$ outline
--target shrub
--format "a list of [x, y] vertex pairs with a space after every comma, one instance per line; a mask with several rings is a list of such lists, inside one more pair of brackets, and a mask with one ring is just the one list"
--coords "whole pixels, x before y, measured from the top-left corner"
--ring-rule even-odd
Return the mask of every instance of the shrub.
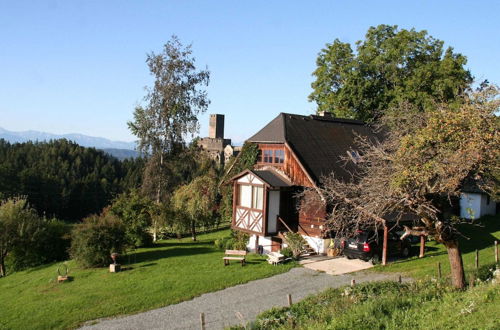
[[51, 262], [60, 261], [68, 259], [68, 250], [70, 246], [70, 237], [71, 225], [56, 219], [42, 219], [39, 229], [31, 237], [29, 244], [23, 244], [16, 247], [9, 256], [7, 263], [10, 268], [16, 271], [35, 266]]
[[106, 213], [99, 216], [91, 216], [85, 219], [82, 223], [75, 226], [72, 232], [72, 242], [70, 252], [71, 257], [79, 264], [84, 267], [88, 267], [105, 266], [111, 262], [110, 254], [114, 252], [117, 253], [122, 253], [126, 244], [126, 236], [123, 222], [111, 213]]
[[148, 229], [152, 224], [152, 210], [154, 206], [152, 201], [149, 199], [140, 195], [136, 190], [133, 190], [128, 193], [121, 194], [113, 203], [110, 208], [110, 211], [119, 218], [125, 224], [125, 233], [128, 244], [135, 247], [151, 245], [153, 241]]
[[289, 258], [293, 256], [293, 252], [291, 248], [289, 247], [285, 247], [287, 248], [282, 248], [280, 252], [281, 254], [285, 256], [285, 258]]
[[246, 250], [246, 248], [249, 237], [248, 235], [242, 232], [238, 231], [232, 231], [230, 235], [226, 237], [220, 238], [214, 241], [215, 247], [219, 249], [238, 250]]
[[285, 234], [286, 242], [288, 246], [292, 251], [294, 259], [299, 257], [304, 245], [306, 242], [302, 236], [298, 233], [289, 232]]

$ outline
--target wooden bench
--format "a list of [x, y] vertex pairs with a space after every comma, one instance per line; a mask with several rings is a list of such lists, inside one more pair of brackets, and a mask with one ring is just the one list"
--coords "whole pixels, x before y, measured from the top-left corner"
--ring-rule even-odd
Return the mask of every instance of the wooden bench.
[[229, 265], [229, 260], [237, 260], [241, 261], [241, 266], [245, 265], [245, 257], [247, 254], [247, 252], [242, 250], [226, 250], [225, 252], [225, 256], [223, 257], [224, 263], [225, 266]]

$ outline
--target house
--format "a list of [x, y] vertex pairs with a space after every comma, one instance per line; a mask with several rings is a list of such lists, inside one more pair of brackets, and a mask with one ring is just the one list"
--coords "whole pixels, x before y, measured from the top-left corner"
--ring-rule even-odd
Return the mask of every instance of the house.
[[354, 120], [335, 118], [328, 113], [307, 116], [281, 113], [258, 132], [246, 141], [258, 144], [259, 154], [257, 162], [253, 169], [240, 173], [233, 178], [233, 211], [232, 228], [250, 234], [249, 250], [255, 250], [260, 247], [265, 253], [281, 249], [282, 240], [279, 233], [288, 229], [299, 232], [316, 252], [325, 253], [330, 241], [325, 226], [326, 205], [309, 206], [306, 212], [298, 212], [295, 195], [306, 187], [317, 187], [322, 177], [334, 173], [336, 177], [345, 180], [351, 180], [358, 156], [355, 147], [355, 141], [358, 136], [374, 139], [375, 135], [371, 128], [362, 122]]
[[460, 217], [467, 219], [477, 219], [483, 216], [488, 215], [495, 215], [497, 210], [497, 203], [491, 199], [489, 194], [482, 190], [476, 182], [469, 180], [464, 183], [461, 190], [460, 199], [459, 206], [460, 204]]

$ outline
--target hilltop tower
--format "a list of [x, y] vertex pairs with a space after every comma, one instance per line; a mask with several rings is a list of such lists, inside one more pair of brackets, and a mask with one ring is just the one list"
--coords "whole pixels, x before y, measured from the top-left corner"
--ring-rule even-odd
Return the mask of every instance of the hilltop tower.
[[212, 114], [210, 115], [209, 124], [209, 138], [215, 138], [224, 139], [224, 122], [225, 116], [222, 114]]

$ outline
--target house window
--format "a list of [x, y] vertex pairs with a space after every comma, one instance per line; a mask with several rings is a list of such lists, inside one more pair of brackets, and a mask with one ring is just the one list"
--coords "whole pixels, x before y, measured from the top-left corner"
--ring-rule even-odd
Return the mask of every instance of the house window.
[[264, 190], [262, 186], [256, 186], [240, 184], [238, 190], [239, 188], [238, 201], [238, 206], [255, 209], [262, 210], [263, 206]]
[[283, 163], [284, 161], [284, 150], [281, 150], [279, 149], [274, 151], [275, 156], [274, 159], [274, 163]]
[[258, 157], [258, 161], [263, 163], [278, 164], [283, 164], [284, 162], [285, 154], [283, 149], [264, 149], [260, 151], [261, 156], [263, 157]]
[[272, 163], [273, 161], [273, 150], [263, 150], [263, 162], [268, 163]]

